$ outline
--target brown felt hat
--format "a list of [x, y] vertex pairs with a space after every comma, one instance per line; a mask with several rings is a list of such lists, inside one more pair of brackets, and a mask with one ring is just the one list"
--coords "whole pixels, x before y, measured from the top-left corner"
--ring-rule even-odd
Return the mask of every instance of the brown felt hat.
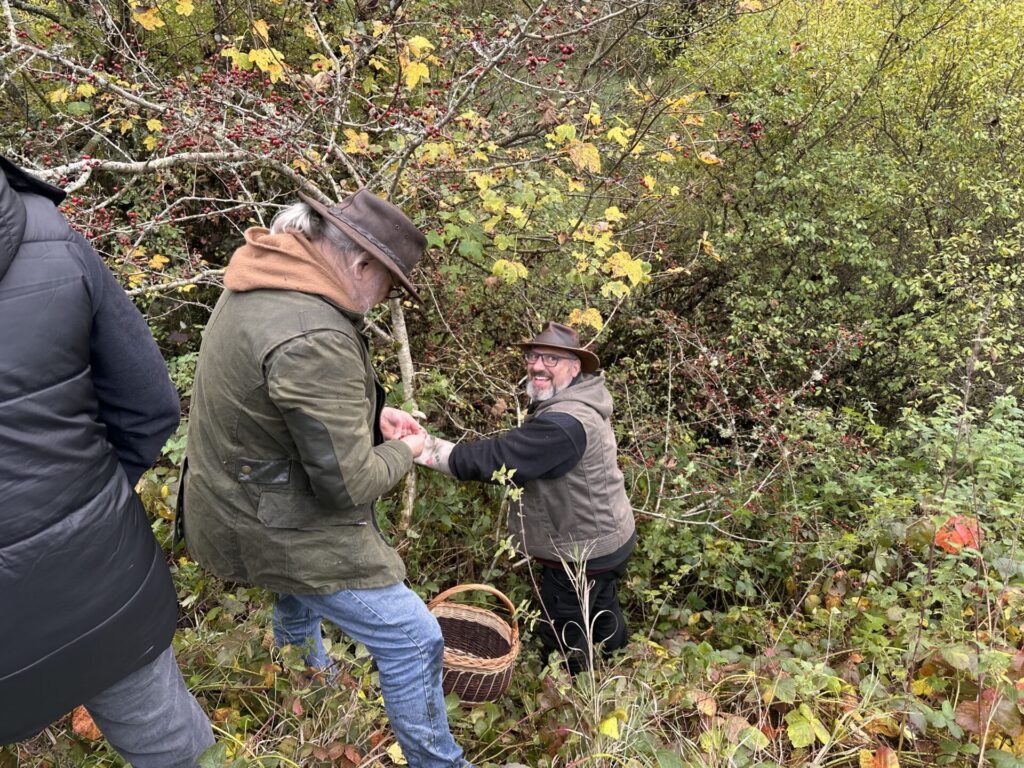
[[550, 320], [541, 332], [531, 340], [515, 344], [515, 346], [526, 349], [539, 346], [555, 348], [570, 352], [580, 359], [582, 372], [591, 373], [600, 368], [600, 360], [596, 355], [580, 346], [578, 334], [573, 328]]
[[303, 192], [298, 193], [301, 200], [312, 208], [322, 217], [340, 230], [368, 253], [383, 263], [415, 300], [422, 304], [422, 300], [409, 278], [413, 269], [423, 256], [427, 241], [423, 234], [398, 207], [365, 189], [360, 189], [336, 205], [329, 208]]

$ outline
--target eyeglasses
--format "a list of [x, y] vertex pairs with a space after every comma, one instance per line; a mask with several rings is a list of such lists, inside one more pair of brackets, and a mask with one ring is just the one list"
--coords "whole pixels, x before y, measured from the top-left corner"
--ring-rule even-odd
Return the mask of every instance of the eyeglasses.
[[523, 357], [526, 363], [531, 365], [541, 360], [544, 366], [548, 368], [553, 368], [562, 360], [570, 360], [574, 359], [573, 357], [557, 355], [548, 353], [538, 353], [531, 350], [523, 352]]

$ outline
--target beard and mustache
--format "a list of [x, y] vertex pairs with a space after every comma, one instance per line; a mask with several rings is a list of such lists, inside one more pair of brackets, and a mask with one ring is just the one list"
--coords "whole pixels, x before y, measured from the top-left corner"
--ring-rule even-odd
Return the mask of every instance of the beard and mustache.
[[526, 391], [531, 400], [537, 402], [542, 402], [551, 398], [560, 391], [551, 377], [544, 377], [547, 382], [547, 386], [539, 388], [534, 384], [531, 376], [526, 386]]

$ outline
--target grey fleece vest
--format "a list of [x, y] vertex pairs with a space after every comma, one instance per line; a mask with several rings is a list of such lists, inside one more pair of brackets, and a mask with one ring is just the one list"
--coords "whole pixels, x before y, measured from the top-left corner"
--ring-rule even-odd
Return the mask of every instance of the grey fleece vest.
[[610, 419], [612, 410], [611, 400], [602, 375], [582, 375], [577, 382], [546, 401], [541, 402], [527, 420], [548, 412], [566, 413], [577, 419], [586, 431], [587, 443], [583, 457], [570, 472], [559, 478], [534, 480], [526, 483], [519, 504], [512, 504], [508, 521], [517, 549], [525, 555], [554, 560], [562, 559], [577, 562], [609, 554], [624, 546], [636, 528], [632, 509], [625, 491], [622, 471], [618, 468], [616, 443]]

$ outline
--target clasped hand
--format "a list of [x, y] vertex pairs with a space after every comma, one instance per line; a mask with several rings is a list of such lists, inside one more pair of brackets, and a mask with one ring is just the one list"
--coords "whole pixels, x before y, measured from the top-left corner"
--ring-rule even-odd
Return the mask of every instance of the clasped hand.
[[380, 426], [383, 437], [387, 440], [400, 440], [408, 445], [412, 451], [414, 458], [419, 456], [422, 452], [427, 435], [426, 430], [417, 422], [413, 416], [402, 410], [390, 407], [384, 407], [380, 417]]

